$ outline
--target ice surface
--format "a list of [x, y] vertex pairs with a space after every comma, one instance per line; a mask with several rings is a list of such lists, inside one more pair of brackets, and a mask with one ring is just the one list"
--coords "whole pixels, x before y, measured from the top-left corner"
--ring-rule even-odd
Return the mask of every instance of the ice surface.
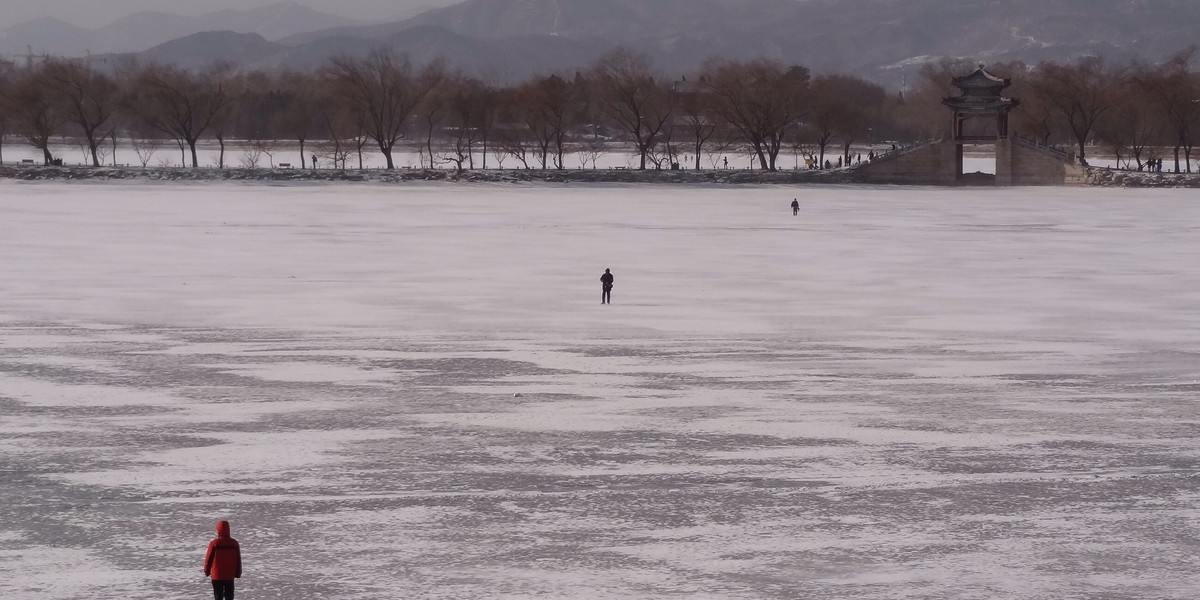
[[[0, 191], [0, 574], [4, 598], [186, 598], [207, 596], [199, 561], [216, 519], [229, 519], [246, 555], [239, 598], [621, 598], [1192, 598], [1199, 583], [1200, 387], [1200, 198], [1188, 190], [483, 185], [305, 186], [2, 183]], [[611, 306], [599, 304], [599, 275], [607, 266], [617, 277]]]

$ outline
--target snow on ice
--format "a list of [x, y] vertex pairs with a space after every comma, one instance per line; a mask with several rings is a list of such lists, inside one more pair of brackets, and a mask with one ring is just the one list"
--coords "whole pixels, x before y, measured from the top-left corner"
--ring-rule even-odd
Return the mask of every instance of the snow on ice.
[[[200, 598], [208, 594], [199, 563], [216, 519], [229, 519], [246, 555], [241, 598], [755, 599], [766, 598], [1191, 598], [1198, 585], [1200, 389], [1200, 206], [1193, 191], [1045, 188], [985, 189], [814, 187], [92, 185], [1, 182], [0, 192], [0, 572], [5, 598]], [[612, 305], [600, 305], [599, 275], [609, 267], [616, 276]]]

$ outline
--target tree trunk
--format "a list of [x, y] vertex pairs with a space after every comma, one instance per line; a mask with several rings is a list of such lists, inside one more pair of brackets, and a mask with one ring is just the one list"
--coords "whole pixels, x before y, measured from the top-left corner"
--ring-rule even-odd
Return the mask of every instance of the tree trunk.
[[432, 150], [432, 140], [433, 122], [429, 120], [429, 127], [427, 132], [426, 147], [427, 153], [430, 161], [429, 166], [430, 170], [434, 168], [434, 156]]

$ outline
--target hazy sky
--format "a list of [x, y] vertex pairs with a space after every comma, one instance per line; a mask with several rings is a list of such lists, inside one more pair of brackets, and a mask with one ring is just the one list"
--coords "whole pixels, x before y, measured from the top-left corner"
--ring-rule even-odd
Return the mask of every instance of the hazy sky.
[[[150, 10], [188, 15], [198, 15], [228, 8], [243, 9], [259, 7], [277, 3], [282, 0], [17, 0], [0, 0], [0, 29], [41, 17], [55, 17], [82, 27], [91, 29], [105, 25], [131, 13]], [[443, 6], [454, 4], [462, 0], [293, 0], [320, 11], [358, 19], [383, 19], [412, 12], [415, 8]]]

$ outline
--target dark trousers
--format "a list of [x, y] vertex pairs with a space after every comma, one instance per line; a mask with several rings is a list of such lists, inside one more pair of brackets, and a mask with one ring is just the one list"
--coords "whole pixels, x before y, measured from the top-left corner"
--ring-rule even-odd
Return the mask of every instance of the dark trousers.
[[604, 286], [602, 290], [602, 303], [610, 303], [611, 297], [611, 286]]
[[215, 600], [234, 600], [234, 580], [211, 580]]

